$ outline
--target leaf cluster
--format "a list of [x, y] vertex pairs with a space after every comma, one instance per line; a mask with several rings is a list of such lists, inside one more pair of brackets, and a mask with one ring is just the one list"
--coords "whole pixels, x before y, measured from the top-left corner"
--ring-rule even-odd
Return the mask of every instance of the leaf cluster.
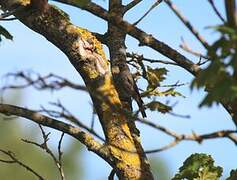
[[192, 83], [191, 88], [197, 87], [198, 88], [206, 87], [209, 92], [200, 105], [201, 106], [205, 105], [210, 106], [215, 102], [222, 102], [231, 101], [237, 98], [237, 51], [237, 30], [233, 28], [226, 25], [219, 26], [213, 27], [216, 31], [220, 33], [220, 38], [213, 43], [208, 50], [207, 55], [211, 60], [210, 63], [206, 69], [202, 71]]
[[214, 161], [210, 155], [207, 155], [203, 153], [200, 154], [196, 153], [197, 154], [193, 154], [184, 161], [183, 166], [179, 168], [179, 171], [172, 180], [180, 180], [184, 179], [191, 180], [218, 180], [222, 173], [222, 168], [218, 166], [214, 166]]

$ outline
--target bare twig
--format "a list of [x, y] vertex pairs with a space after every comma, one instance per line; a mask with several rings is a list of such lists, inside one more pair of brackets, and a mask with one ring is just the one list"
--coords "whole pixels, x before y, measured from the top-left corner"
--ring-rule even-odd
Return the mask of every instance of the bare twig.
[[59, 108], [60, 108], [61, 111], [50, 110], [43, 108], [45, 107], [40, 107], [43, 109], [37, 112], [44, 112], [48, 114], [50, 116], [56, 118], [63, 118], [73, 123], [79, 127], [84, 129], [86, 130], [95, 136], [99, 139], [103, 141], [105, 141], [100, 135], [91, 128], [90, 128], [84, 124], [77, 118], [68, 110], [67, 111], [66, 106], [65, 108], [59, 100], [57, 103], [49, 103], [51, 104]]
[[181, 13], [173, 3], [169, 0], [165, 0], [165, 1], [170, 8], [177, 16], [183, 23], [192, 33], [199, 41], [206, 49], [210, 46], [209, 45], [207, 42], [199, 33], [193, 26]]
[[87, 91], [87, 89], [85, 86], [76, 84], [71, 82], [68, 80], [62, 77], [52, 74], [51, 74], [44, 76], [39, 75], [41, 74], [35, 73], [30, 73], [19, 71], [21, 72], [13, 73], [8, 73], [5, 77], [9, 78], [10, 77], [16, 78], [22, 80], [26, 82], [25, 84], [21, 85], [13, 85], [5, 86], [1, 89], [3, 90], [10, 89], [19, 89], [26, 88], [30, 86], [32, 86], [36, 89], [39, 90], [43, 90], [47, 89], [52, 90], [57, 90], [61, 89], [65, 87], [69, 87], [73, 89], [85, 91]]
[[124, 11], [126, 12], [134, 7], [142, 1], [143, 0], [134, 0], [129, 3], [124, 7]]
[[28, 109], [16, 106], [5, 104], [0, 103], [0, 113], [2, 113], [9, 116], [10, 115], [14, 115], [26, 118], [44, 126], [50, 127], [54, 129], [58, 130], [75, 138], [85, 145], [88, 149], [89, 150], [95, 153], [104, 159], [109, 163], [112, 163], [113, 160], [111, 158], [110, 153], [107, 148], [107, 147], [101, 144], [97, 141], [89, 134], [83, 131], [78, 127], [73, 126], [69, 124], [62, 122], [39, 113]]
[[[65, 133], [62, 133], [58, 144], [58, 161], [60, 165], [60, 168], [62, 168], [62, 158], [63, 152], [61, 151], [62, 141]], [[63, 173], [61, 176], [62, 178]]]
[[160, 4], [163, 0], [158, 0], [148, 9], [149, 10], [145, 12], [145, 14], [134, 23], [132, 24], [135, 25], [136, 25], [144, 19], [152, 10]]
[[11, 160], [4, 160], [0, 159], [0, 162], [11, 164], [15, 163], [20, 165], [20, 166], [24, 168], [28, 171], [35, 175], [39, 180], [45, 180], [45, 178], [44, 178], [38, 173], [29, 166], [22, 162], [18, 159], [16, 157], [13, 152], [9, 151], [7, 151], [0, 149], [0, 152], [8, 156]]
[[168, 112], [168, 114], [169, 114], [176, 117], [189, 119], [192, 117], [189, 115], [185, 115], [179, 114], [172, 112]]
[[229, 139], [237, 145], [237, 131], [235, 130], [223, 130], [205, 134], [199, 135], [194, 132], [191, 134], [179, 134], [167, 128], [156, 124], [145, 119], [139, 118], [137, 118], [138, 122], [140, 122], [158, 130], [174, 138], [174, 141], [173, 141], [167, 145], [166, 145], [163, 147], [157, 149], [145, 151], [148, 153], [153, 153], [162, 151], [172, 147], [178, 144], [179, 142], [184, 141], [195, 141], [199, 143], [200, 143], [205, 140], [219, 138], [227, 138]]
[[[151, 63], [158, 63], [170, 65], [174, 65], [178, 66], [178, 64], [174, 62], [162, 60], [158, 60], [154, 59], [146, 58], [142, 56], [143, 58], [143, 61]], [[131, 60], [128, 60], [128, 62], [133, 61], [137, 62], [139, 58], [140, 60], [141, 56], [142, 55], [139, 55], [135, 53], [127, 53], [127, 55], [126, 53], [127, 57], [131, 58]]]
[[39, 124], [40, 129], [43, 137], [44, 142], [41, 144], [39, 144], [35, 142], [24, 139], [22, 139], [23, 142], [34, 145], [46, 151], [50, 156], [53, 160], [59, 172], [61, 179], [61, 180], [65, 180], [65, 177], [64, 172], [62, 167], [61, 156], [62, 158], [61, 146], [62, 140], [64, 133], [62, 133], [61, 137], [58, 144], [58, 152], [59, 152], [58, 156], [59, 158], [57, 159], [53, 152], [49, 148], [47, 143], [49, 139], [49, 134], [51, 133], [48, 133], [46, 134], [42, 126]]
[[220, 19], [223, 23], [225, 23], [225, 19], [223, 18], [221, 14], [216, 7], [213, 1], [214, 0], [208, 0], [208, 1], [216, 14]]
[[175, 139], [175, 140], [168, 144], [162, 147], [157, 149], [149, 150], [145, 151], [146, 154], [157, 153], [171, 148], [177, 145], [180, 141], [179, 141]]
[[[210, 58], [202, 54], [191, 49], [189, 45], [187, 43], [182, 37], [181, 40], [182, 44], [180, 45], [180, 49], [181, 48], [187, 52], [191, 54], [200, 58], [204, 58], [208, 60], [210, 59]], [[201, 65], [203, 64], [198, 64], [198, 63], [196, 64]]]

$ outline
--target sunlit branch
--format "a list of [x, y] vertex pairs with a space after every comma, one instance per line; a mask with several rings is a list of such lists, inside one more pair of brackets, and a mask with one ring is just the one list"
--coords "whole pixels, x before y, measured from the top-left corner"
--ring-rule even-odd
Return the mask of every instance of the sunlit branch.
[[78, 127], [73, 126], [71, 125], [57, 120], [41, 114], [37, 112], [24, 108], [16, 106], [1, 103], [0, 106], [0, 113], [4, 114], [8, 116], [13, 115], [26, 118], [44, 126], [50, 127], [56, 130], [58, 130], [73, 137], [77, 139], [83, 144], [91, 151], [95, 153], [104, 159], [111, 164], [111, 160], [109, 154], [110, 154], [106, 146], [103, 145], [98, 142], [89, 134], [83, 131]]

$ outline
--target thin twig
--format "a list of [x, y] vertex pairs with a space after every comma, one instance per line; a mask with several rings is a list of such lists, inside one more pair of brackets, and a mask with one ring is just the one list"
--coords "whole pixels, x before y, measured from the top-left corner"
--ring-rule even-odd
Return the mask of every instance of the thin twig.
[[[170, 65], [174, 65], [178, 66], [178, 64], [174, 62], [169, 61], [161, 60], [152, 59], [143, 57], [143, 61], [151, 63], [160, 63]], [[129, 60], [128, 61], [128, 62], [133, 61], [136, 59], [138, 59], [142, 56], [135, 53], [128, 53], [126, 54], [127, 56], [128, 57], [133, 59]]]
[[106, 141], [100, 135], [91, 128], [82, 123], [79, 119], [74, 116], [71, 112], [64, 107], [60, 101], [56, 102], [58, 103], [50, 103], [50, 104], [55, 106], [61, 109], [61, 111], [50, 110], [46, 109], [43, 107], [41, 107], [42, 110], [37, 111], [40, 112], [44, 112], [51, 116], [55, 118], [63, 118], [73, 123], [79, 127], [84, 129], [86, 130], [95, 136], [99, 139], [103, 141]]
[[35, 142], [24, 139], [22, 139], [23, 142], [34, 145], [46, 151], [50, 156], [53, 160], [55, 164], [56, 165], [60, 175], [61, 179], [61, 180], [65, 180], [65, 177], [64, 172], [62, 167], [61, 156], [62, 158], [61, 145], [64, 134], [63, 132], [59, 141], [58, 148], [58, 154], [59, 158], [57, 159], [53, 152], [49, 148], [47, 143], [49, 139], [49, 134], [51, 133], [48, 133], [46, 134], [42, 126], [39, 123], [39, 127], [41, 131], [43, 138], [44, 142], [41, 144], [39, 144]]
[[133, 1], [127, 4], [124, 8], [124, 12], [126, 12], [134, 7], [142, 1], [143, 0], [133, 0]]
[[213, 1], [214, 0], [208, 0], [208, 1], [216, 14], [220, 19], [223, 23], [225, 23], [225, 19], [223, 18], [221, 14], [216, 7]]
[[180, 134], [160, 125], [158, 125], [145, 119], [141, 118], [137, 118], [137, 121], [147, 125], [160, 131], [174, 138], [174, 141], [163, 147], [157, 149], [151, 150], [146, 151], [146, 153], [153, 153], [162, 151], [172, 147], [178, 144], [179, 142], [184, 141], [194, 141], [200, 143], [205, 140], [219, 138], [227, 138], [229, 139], [237, 145], [237, 131], [235, 130], [222, 130], [210, 133], [199, 135], [194, 132], [193, 132], [190, 134]]
[[[187, 43], [183, 38], [181, 38], [182, 44], [180, 45], [180, 49], [181, 48], [185, 51], [191, 54], [200, 58], [201, 60], [202, 58], [206, 59], [205, 63], [206, 61], [210, 61], [210, 58], [202, 54], [191, 49], [189, 45]], [[200, 63], [195, 63], [198, 65], [203, 65], [203, 63], [199, 62]]]
[[132, 24], [135, 25], [136, 25], [144, 19], [152, 10], [160, 4], [163, 0], [158, 0], [147, 10], [149, 11], [145, 12], [145, 14], [139, 19], [134, 23]]
[[146, 154], [157, 153], [171, 148], [177, 145], [180, 141], [179, 140], [175, 140], [170, 143], [160, 148], [151, 150], [146, 150], [145, 152]]
[[183, 23], [192, 33], [199, 41], [206, 49], [209, 48], [209, 44], [208, 43], [199, 33], [193, 26], [182, 14], [173, 3], [169, 0], [165, 0], [166, 3], [170, 8], [177, 16]]
[[15, 89], [21, 89], [26, 88], [32, 86], [36, 89], [39, 90], [48, 90], [46, 89], [53, 90], [57, 90], [61, 89], [65, 87], [69, 87], [73, 89], [85, 91], [87, 92], [87, 88], [85, 86], [76, 84], [64, 78], [57, 75], [51, 74], [49, 74], [45, 76], [41, 76], [40, 74], [33, 72], [34, 73], [30, 72], [30, 73], [19, 71], [21, 72], [13, 73], [9, 73], [5, 75], [6, 78], [10, 78], [11, 77], [19, 79], [24, 80], [26, 83], [22, 85], [11, 85], [5, 86], [0, 90]]
[[45, 180], [45, 178], [44, 178], [38, 173], [30, 167], [24, 163], [17, 159], [13, 152], [9, 151], [7, 151], [0, 149], [0, 152], [8, 156], [11, 160], [4, 160], [0, 159], [0, 162], [12, 164], [14, 163], [18, 164], [22, 167], [26, 169], [28, 171], [35, 175], [39, 180]]
[[0, 113], [2, 113], [8, 116], [13, 115], [26, 118], [30, 120], [31, 121], [35, 122], [44, 126], [50, 127], [56, 130], [58, 130], [67, 134], [75, 138], [81, 142], [83, 144], [91, 151], [95, 153], [106, 160], [108, 162], [112, 163], [112, 161], [110, 158], [110, 153], [106, 146], [101, 144], [93, 138], [90, 134], [83, 131], [78, 127], [73, 126], [67, 123], [59, 121], [58, 120], [44, 115], [32, 110], [25, 108], [17, 106], [5, 104], [0, 103]]
[[63, 169], [62, 158], [63, 152], [61, 150], [62, 142], [64, 135], [64, 133], [62, 133], [58, 144], [58, 162], [60, 166], [59, 165], [61, 178], [63, 180], [65, 180], [65, 177]]

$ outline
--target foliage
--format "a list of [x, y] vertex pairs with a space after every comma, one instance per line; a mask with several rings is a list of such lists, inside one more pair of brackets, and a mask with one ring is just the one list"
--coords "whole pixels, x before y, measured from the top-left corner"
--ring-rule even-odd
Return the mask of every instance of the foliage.
[[206, 105], [211, 106], [215, 102], [222, 102], [231, 101], [237, 98], [237, 57], [237, 30], [227, 26], [223, 25], [214, 27], [213, 28], [221, 34], [220, 38], [212, 44], [208, 50], [207, 56], [211, 59], [209, 66], [198, 75], [196, 79], [192, 83], [191, 88], [195, 87], [200, 88], [206, 86], [209, 91], [207, 95], [201, 103], [200, 106]]
[[153, 101], [149, 103], [145, 106], [148, 108], [152, 111], [158, 111], [162, 113], [166, 113], [172, 111], [172, 108], [169, 106], [162, 103], [158, 101]]
[[[181, 93], [177, 92], [174, 87], [171, 87], [167, 89], [163, 90], [159, 89], [159, 88], [164, 80], [166, 80], [166, 76], [168, 72], [169, 71], [165, 68], [157, 68], [153, 69], [152, 67], [148, 66], [147, 65], [147, 69], [146, 73], [147, 79], [146, 77], [148, 84], [146, 89], [147, 90], [142, 93], [141, 94], [142, 97], [159, 97], [174, 96], [172, 97], [179, 96], [184, 97]], [[150, 109], [152, 111], [157, 111], [163, 113], [167, 113], [171, 111], [172, 111], [172, 107], [159, 101], [153, 99], [152, 101], [147, 104], [146, 103], [146, 108]]]
[[214, 166], [214, 161], [210, 155], [208, 155], [201, 153], [200, 154], [196, 153], [197, 154], [193, 154], [184, 161], [183, 166], [179, 168], [179, 172], [177, 173], [173, 179], [174, 180], [188, 179], [189, 180], [218, 180], [222, 173], [222, 168], [218, 166]]
[[147, 88], [148, 92], [149, 90], [153, 90], [159, 86], [162, 81], [166, 79], [165, 76], [166, 75], [167, 75], [168, 70], [165, 68], [158, 68], [152, 69], [152, 68], [148, 66], [147, 71], [147, 76], [148, 80], [147, 78], [149, 84], [148, 84]]

